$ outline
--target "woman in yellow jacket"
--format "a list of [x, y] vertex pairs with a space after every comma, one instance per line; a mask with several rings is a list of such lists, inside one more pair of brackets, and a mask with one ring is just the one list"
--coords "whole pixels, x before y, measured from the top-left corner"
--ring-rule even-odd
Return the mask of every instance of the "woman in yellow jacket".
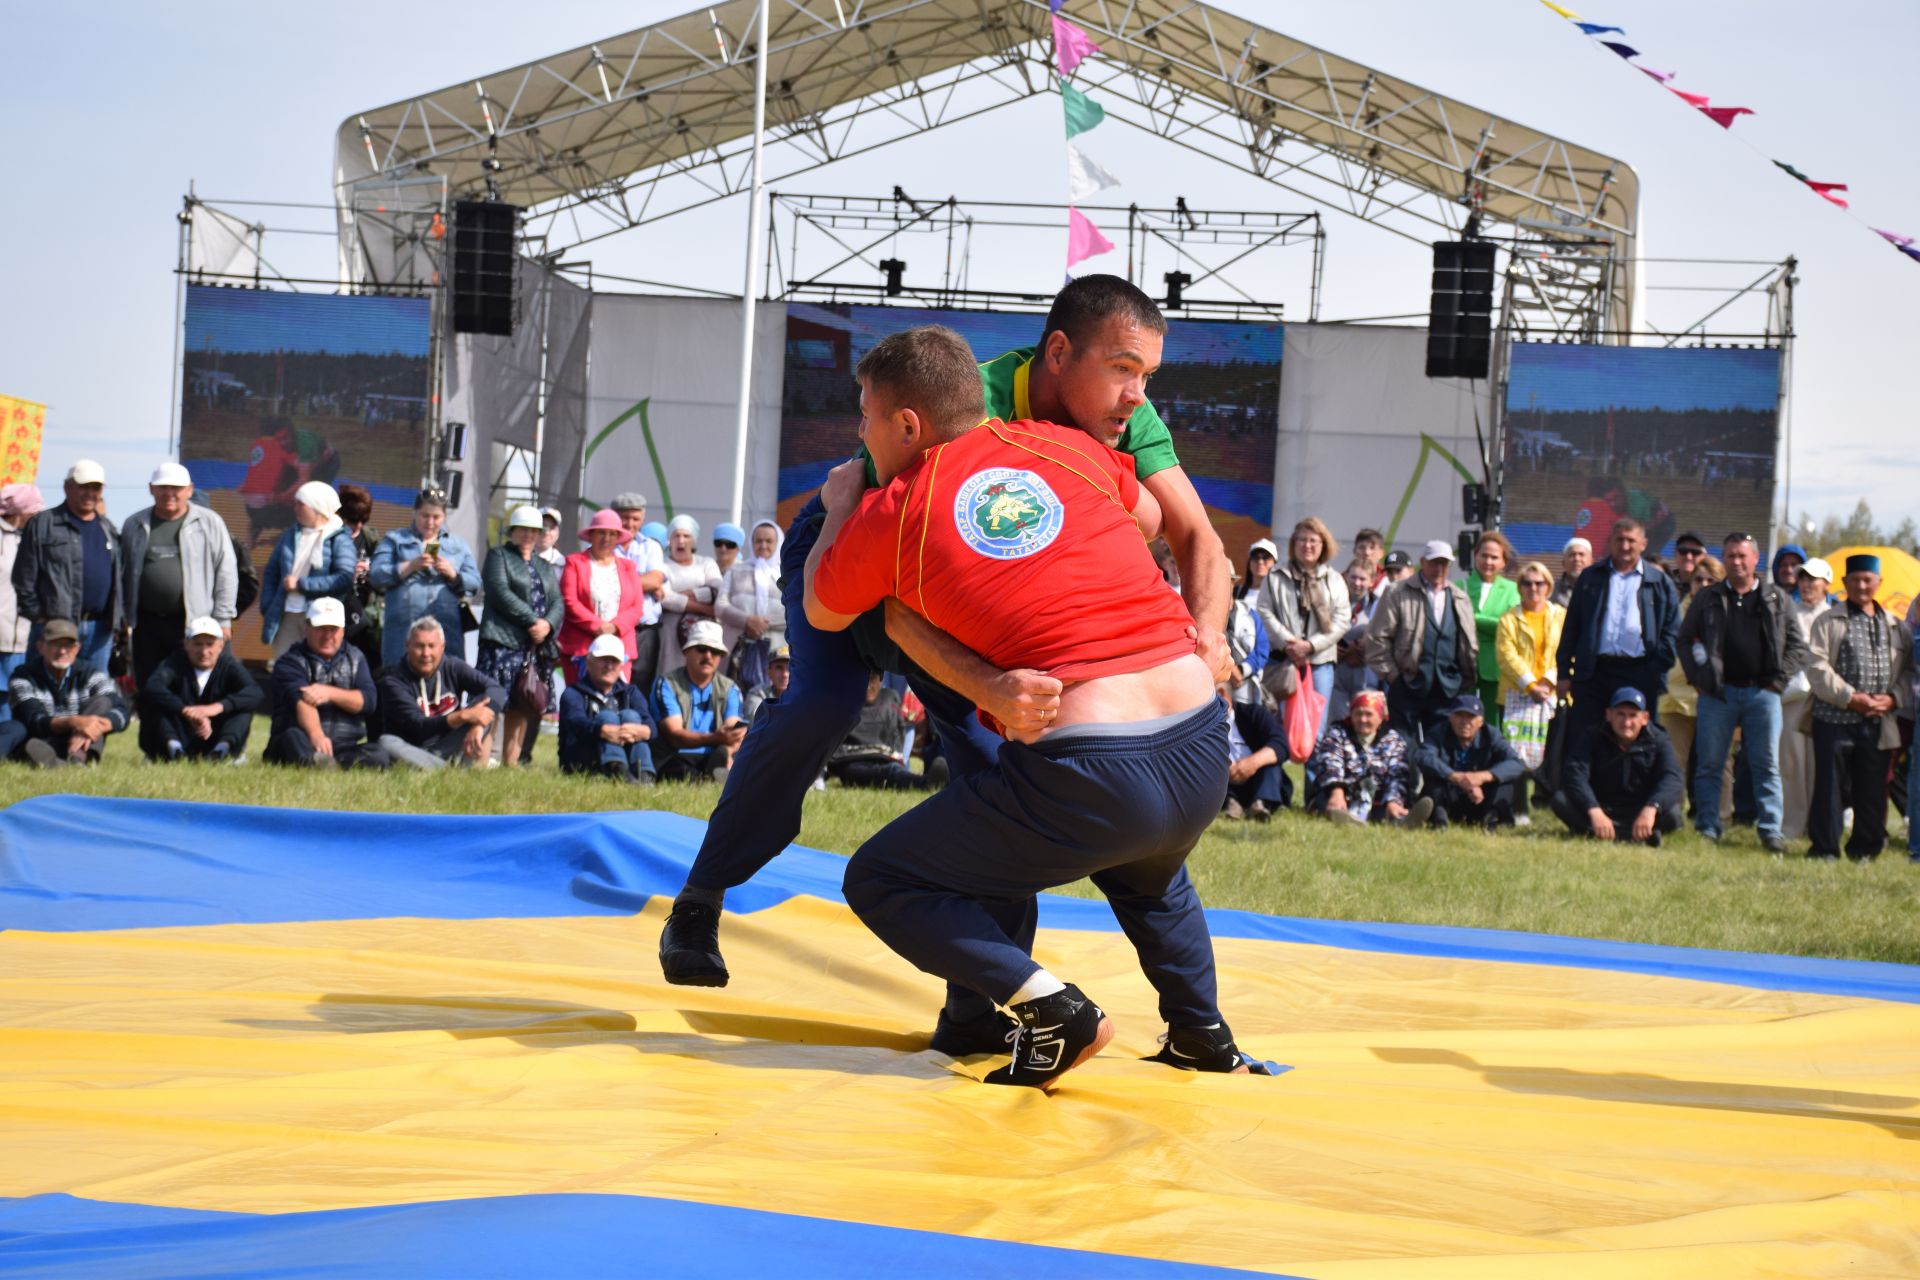
[[[1519, 603], [1499, 617], [1495, 635], [1495, 650], [1499, 671], [1499, 695], [1503, 710], [1510, 699], [1522, 699], [1554, 708], [1557, 679], [1556, 660], [1566, 614], [1565, 607], [1552, 602], [1553, 576], [1543, 563], [1536, 561], [1523, 564], [1517, 576]], [[1534, 775], [1550, 784], [1554, 783], [1544, 757]], [[1516, 719], [1506, 722], [1509, 736], [1525, 733]], [[1519, 789], [1519, 809], [1525, 813], [1525, 785]]]

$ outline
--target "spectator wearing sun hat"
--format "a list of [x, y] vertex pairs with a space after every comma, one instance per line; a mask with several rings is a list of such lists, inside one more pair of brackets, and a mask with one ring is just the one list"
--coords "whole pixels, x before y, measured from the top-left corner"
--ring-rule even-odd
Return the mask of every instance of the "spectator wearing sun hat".
[[37, 487], [29, 483], [12, 483], [0, 488], [0, 724], [10, 719], [11, 711], [4, 693], [6, 683], [30, 655], [29, 638], [32, 622], [21, 612], [12, 582], [12, 573], [22, 539], [22, 530], [28, 519], [43, 509], [44, 501]]
[[579, 530], [579, 538], [588, 548], [569, 556], [559, 579], [564, 616], [559, 643], [567, 684], [575, 683], [584, 673], [588, 648], [598, 635], [613, 635], [621, 641], [629, 658], [621, 678], [631, 680], [646, 597], [643, 577], [632, 562], [617, 553], [636, 538], [613, 510], [601, 510]]
[[[513, 691], [529, 661], [535, 664], [540, 688], [547, 688], [548, 678], [560, 659], [557, 635], [566, 618], [558, 572], [536, 552], [545, 524], [541, 513], [530, 505], [510, 510], [503, 543], [489, 549], [483, 570], [484, 611], [478, 639], [477, 669], [504, 690]], [[517, 767], [546, 707], [520, 699], [507, 703], [497, 744], [508, 767]]]
[[296, 488], [293, 507], [294, 521], [281, 535], [264, 571], [259, 606], [262, 618], [262, 642], [270, 645], [276, 660], [301, 640], [305, 633], [309, 604], [325, 597], [343, 602], [353, 591], [358, 552], [353, 537], [339, 517], [340, 497], [328, 483], [310, 480]]
[[65, 499], [57, 506], [40, 511], [25, 522], [11, 575], [18, 612], [34, 624], [28, 647], [36, 646], [40, 625], [59, 617], [73, 622], [78, 630], [79, 660], [106, 671], [115, 630], [122, 615], [121, 594], [122, 543], [118, 529], [103, 513], [104, 470], [97, 462], [82, 459], [71, 466], [64, 480]]
[[[1813, 788], [1813, 759], [1810, 732], [1812, 701], [1810, 674], [1804, 667], [1787, 685], [1782, 694], [1782, 726], [1777, 754], [1782, 794], [1781, 836], [1787, 841], [1798, 840], [1806, 835]], [[1828, 560], [1817, 557], [1806, 560], [1798, 572], [1797, 615], [1802, 634], [1811, 642], [1814, 624], [1833, 607], [1829, 594], [1834, 574]]]
[[600, 635], [588, 645], [583, 676], [563, 692], [559, 712], [559, 762], [563, 772], [596, 772], [623, 782], [649, 786], [656, 777], [651, 747], [658, 729], [647, 697], [619, 674], [626, 663], [626, 653], [617, 636]]
[[689, 623], [681, 669], [657, 677], [652, 697], [652, 711], [659, 726], [662, 752], [657, 761], [661, 779], [725, 782], [734, 754], [746, 732], [741, 696], [736, 684], [718, 670], [725, 657], [719, 623], [703, 618]]
[[160, 663], [139, 691], [139, 744], [148, 758], [158, 762], [199, 759], [236, 764], [243, 756], [255, 713], [264, 703], [263, 691], [227, 647], [226, 630], [218, 619], [204, 614], [187, 624], [185, 642]]
[[192, 504], [193, 484], [189, 470], [177, 462], [165, 462], [153, 471], [149, 484], [152, 505], [129, 516], [123, 526], [123, 614], [132, 628], [132, 672], [136, 688], [143, 689], [155, 669], [183, 643], [187, 620], [210, 616], [220, 623], [225, 637], [231, 637], [239, 575], [231, 535], [222, 517], [210, 508]]
[[286, 650], [272, 665], [274, 715], [263, 760], [273, 764], [385, 770], [392, 763], [387, 751], [368, 739], [368, 728], [378, 708], [378, 696], [368, 660], [360, 650], [345, 640], [346, 609], [337, 597], [319, 597], [308, 605], [302, 638]]
[[1411, 745], [1418, 746], [1427, 725], [1439, 719], [1448, 703], [1477, 686], [1478, 638], [1473, 607], [1464, 590], [1448, 578], [1454, 559], [1453, 547], [1441, 539], [1425, 543], [1419, 571], [1390, 587], [1380, 600], [1368, 629], [1368, 662], [1386, 686], [1390, 723]]

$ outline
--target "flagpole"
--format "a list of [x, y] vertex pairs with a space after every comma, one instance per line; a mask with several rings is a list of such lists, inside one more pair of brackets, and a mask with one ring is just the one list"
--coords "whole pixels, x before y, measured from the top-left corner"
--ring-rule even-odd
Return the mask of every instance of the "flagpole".
[[734, 466], [731, 496], [731, 521], [737, 525], [743, 522], [744, 489], [750, 426], [755, 328], [755, 286], [761, 270], [763, 195], [762, 163], [766, 97], [770, 0], [761, 0], [756, 15], [757, 24], [752, 158], [749, 194], [749, 228], [742, 298], [741, 374], [739, 387]]

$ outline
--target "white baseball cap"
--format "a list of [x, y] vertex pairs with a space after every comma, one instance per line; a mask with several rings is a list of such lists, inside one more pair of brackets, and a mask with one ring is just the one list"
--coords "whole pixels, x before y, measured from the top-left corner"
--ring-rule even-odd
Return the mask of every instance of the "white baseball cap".
[[587, 652], [588, 658], [614, 658], [625, 661], [628, 656], [624, 641], [618, 635], [603, 634], [596, 637], [591, 643]]
[[697, 647], [705, 647], [725, 654], [724, 634], [718, 622], [702, 619], [688, 627], [686, 637], [682, 645], [683, 651]]
[[508, 528], [526, 528], [538, 531], [544, 529], [544, 523], [540, 510], [527, 504], [511, 509], [508, 520]]
[[322, 597], [309, 602], [306, 614], [307, 623], [310, 628], [327, 626], [344, 627], [346, 618], [343, 604], [340, 600], [330, 597]]
[[1427, 541], [1424, 545], [1421, 558], [1423, 562], [1435, 560], [1443, 560], [1451, 562], [1455, 559], [1455, 550], [1447, 541], [1436, 539]]
[[1264, 552], [1271, 558], [1278, 560], [1277, 547], [1274, 541], [1268, 538], [1259, 538], [1250, 544], [1248, 553], [1250, 557], [1255, 552]]
[[1799, 575], [1805, 577], [1812, 577], [1830, 584], [1833, 580], [1833, 572], [1830, 563], [1821, 557], [1815, 557], [1804, 562], [1799, 569]]
[[106, 474], [104, 469], [98, 462], [88, 459], [81, 459], [72, 464], [66, 476], [68, 482], [82, 485], [95, 484], [106, 484]]
[[191, 621], [187, 626], [186, 637], [191, 638], [206, 636], [211, 637], [222, 636], [224, 633], [219, 622], [211, 616], [201, 616]]
[[178, 462], [165, 462], [155, 469], [149, 481], [149, 485], [167, 487], [187, 487], [193, 484], [189, 471]]

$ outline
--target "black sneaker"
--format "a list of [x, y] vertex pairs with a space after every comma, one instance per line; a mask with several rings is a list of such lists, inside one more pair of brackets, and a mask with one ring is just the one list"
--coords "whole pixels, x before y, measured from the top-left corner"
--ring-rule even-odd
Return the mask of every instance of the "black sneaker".
[[952, 1019], [945, 1007], [941, 1011], [929, 1043], [931, 1050], [953, 1057], [1006, 1052], [1012, 1035], [1020, 1024], [1016, 1020], [997, 1009], [989, 1007], [983, 1014], [964, 1020]]
[[1770, 854], [1777, 856], [1784, 856], [1788, 851], [1788, 844], [1784, 837], [1778, 834], [1761, 835], [1760, 841], [1762, 848]]
[[1219, 1073], [1271, 1074], [1264, 1065], [1237, 1049], [1230, 1029], [1223, 1023], [1213, 1028], [1171, 1027], [1161, 1038], [1161, 1050], [1142, 1060], [1157, 1062], [1183, 1070]]
[[1010, 1010], [1019, 1023], [1011, 1034], [1011, 1062], [986, 1076], [987, 1083], [1021, 1085], [1045, 1089], [1065, 1073], [1093, 1056], [1112, 1039], [1114, 1031], [1110, 1018], [1075, 986], [1068, 984], [1062, 991], [1012, 1006]]
[[674, 905], [662, 931], [659, 947], [659, 956], [663, 976], [670, 984], [707, 987], [725, 987], [730, 976], [718, 946], [719, 910], [702, 902], [685, 902]]

